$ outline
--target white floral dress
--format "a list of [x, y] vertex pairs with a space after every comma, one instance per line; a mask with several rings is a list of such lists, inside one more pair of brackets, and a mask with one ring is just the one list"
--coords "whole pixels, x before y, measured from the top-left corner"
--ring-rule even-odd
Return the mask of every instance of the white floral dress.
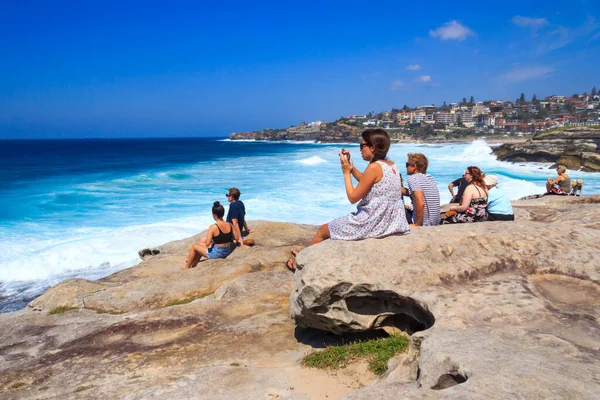
[[335, 219], [328, 224], [331, 240], [359, 240], [369, 238], [379, 238], [387, 236], [405, 234], [409, 232], [409, 225], [406, 219], [401, 193], [400, 175], [395, 164], [389, 165], [381, 161], [376, 161], [383, 168], [383, 177], [379, 182], [375, 183], [357, 205], [357, 211], [346, 216]]

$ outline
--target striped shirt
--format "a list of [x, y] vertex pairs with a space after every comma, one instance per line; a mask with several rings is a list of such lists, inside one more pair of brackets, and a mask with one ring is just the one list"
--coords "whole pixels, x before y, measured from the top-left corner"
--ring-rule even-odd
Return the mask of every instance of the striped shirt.
[[[413, 191], [422, 191], [424, 202], [424, 212], [422, 224], [424, 226], [432, 226], [439, 225], [440, 221], [440, 195], [439, 190], [434, 179], [431, 175], [418, 173], [412, 175], [408, 175], [407, 181], [409, 194], [414, 207], [416, 205]], [[416, 208], [414, 208], [414, 219], [416, 222]]]

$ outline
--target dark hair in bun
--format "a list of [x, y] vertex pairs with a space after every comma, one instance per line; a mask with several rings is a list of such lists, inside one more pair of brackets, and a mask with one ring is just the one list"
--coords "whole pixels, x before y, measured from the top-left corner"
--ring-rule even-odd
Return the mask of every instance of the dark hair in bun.
[[223, 218], [225, 212], [224, 208], [220, 203], [219, 201], [215, 201], [213, 204], [212, 210], [212, 214], [219, 218]]

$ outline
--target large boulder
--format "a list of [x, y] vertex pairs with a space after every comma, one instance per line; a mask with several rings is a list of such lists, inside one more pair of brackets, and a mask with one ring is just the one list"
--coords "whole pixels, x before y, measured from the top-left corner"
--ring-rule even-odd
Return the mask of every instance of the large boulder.
[[517, 218], [516, 222], [489, 222], [413, 229], [409, 235], [353, 242], [327, 241], [305, 249], [298, 254], [294, 289], [290, 297], [291, 314], [297, 324], [339, 333], [372, 329], [391, 325], [414, 334], [411, 339], [413, 350], [419, 355], [411, 358], [416, 365], [406, 371], [418, 371], [418, 377], [398, 373], [403, 362], [375, 385], [349, 395], [348, 399], [429, 398], [595, 398], [600, 391], [600, 365], [595, 361], [600, 353], [600, 281], [599, 236], [600, 196], [584, 198], [548, 196], [538, 199], [513, 203]]

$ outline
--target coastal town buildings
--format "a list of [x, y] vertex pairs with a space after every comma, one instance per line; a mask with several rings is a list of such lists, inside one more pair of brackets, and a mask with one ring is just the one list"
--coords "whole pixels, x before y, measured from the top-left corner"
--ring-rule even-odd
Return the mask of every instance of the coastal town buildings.
[[[474, 102], [472, 96], [468, 102], [465, 97], [462, 102], [448, 103], [444, 102], [443, 106], [423, 105], [412, 108], [406, 106], [378, 112], [373, 111], [366, 114], [353, 114], [330, 123], [319, 119], [308, 123], [304, 122], [286, 129], [270, 129], [258, 132], [260, 137], [269, 137], [275, 135], [277, 139], [318, 140], [328, 139], [334, 141], [342, 137], [348, 138], [356, 134], [357, 130], [374, 127], [387, 128], [396, 139], [411, 138], [443, 139], [449, 135], [452, 137], [486, 135], [524, 136], [552, 128], [575, 126], [600, 126], [600, 97], [595, 89], [591, 94], [564, 96], [554, 94], [538, 100], [534, 94], [529, 102], [522, 96], [515, 101], [491, 100]], [[248, 132], [239, 135], [245, 137], [254, 133]], [[354, 128], [354, 133], [349, 132]]]

